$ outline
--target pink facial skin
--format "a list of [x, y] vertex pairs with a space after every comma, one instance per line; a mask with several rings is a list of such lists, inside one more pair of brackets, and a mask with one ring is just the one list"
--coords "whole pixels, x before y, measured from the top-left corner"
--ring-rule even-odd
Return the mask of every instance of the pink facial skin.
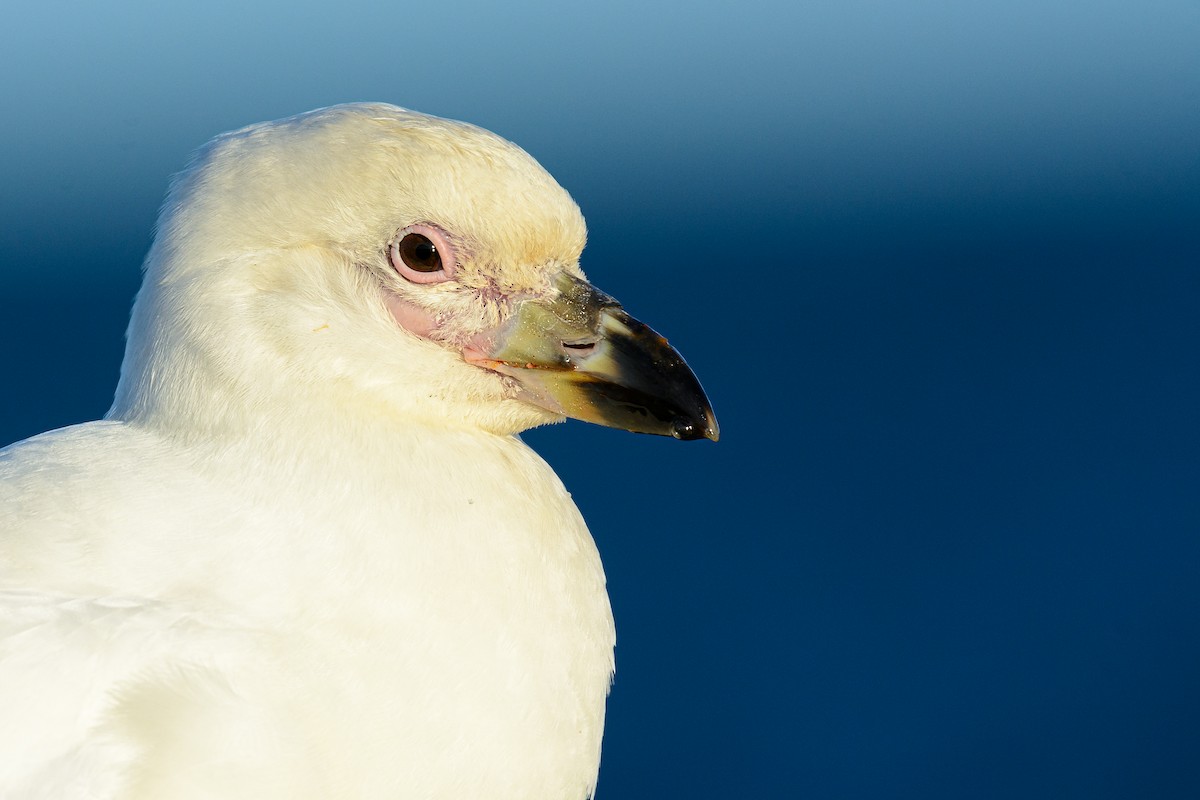
[[[394, 270], [409, 282], [428, 285], [450, 280], [456, 275], [457, 259], [454, 247], [441, 229], [433, 225], [421, 223], [408, 226], [398, 232], [389, 247], [389, 259]], [[489, 354], [495, 351], [497, 338], [504, 335], [501, 329], [491, 329], [480, 332], [461, 344], [462, 359], [470, 364], [501, 374], [516, 396], [561, 414], [562, 410], [552, 398], [539, 392], [531, 392], [512, 376], [514, 372], [524, 372], [516, 366], [492, 359]], [[441, 320], [433, 313], [416, 304], [389, 292], [384, 301], [395, 322], [409, 332], [428, 340], [437, 341]], [[442, 268], [431, 272], [415, 269], [404, 261], [400, 244], [410, 234], [422, 235], [433, 244], [441, 259]], [[489, 292], [499, 293], [498, 288], [492, 287]]]
[[[451, 280], [457, 272], [457, 256], [445, 233], [438, 227], [430, 224], [418, 223], [406, 227], [397, 232], [388, 249], [390, 263], [399, 275], [409, 282], [427, 285]], [[400, 326], [423, 338], [430, 339], [438, 326], [438, 321], [435, 315], [415, 304], [403, 300], [390, 292], [385, 301], [393, 317]], [[400, 251], [400, 243], [411, 234], [423, 236], [432, 243], [441, 259], [442, 268], [431, 272], [416, 270], [405, 263]]]
[[410, 332], [423, 338], [430, 339], [438, 324], [435, 315], [389, 292], [386, 298], [387, 307], [398, 324]]

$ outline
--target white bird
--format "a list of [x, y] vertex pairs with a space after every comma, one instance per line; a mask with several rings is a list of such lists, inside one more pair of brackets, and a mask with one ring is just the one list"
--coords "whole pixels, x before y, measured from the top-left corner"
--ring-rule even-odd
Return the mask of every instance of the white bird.
[[716, 440], [716, 419], [694, 375], [668, 343], [586, 282], [578, 266], [586, 227], [571, 197], [525, 151], [485, 130], [380, 104], [353, 104], [223, 134], [202, 149], [168, 192], [133, 313], [115, 402], [106, 419], [43, 434], [0, 451], [0, 796], [7, 798], [555, 798], [586, 798], [596, 786], [606, 694], [613, 670], [614, 629], [599, 556], [584, 522], [554, 472], [515, 435], [566, 415], [643, 432]]

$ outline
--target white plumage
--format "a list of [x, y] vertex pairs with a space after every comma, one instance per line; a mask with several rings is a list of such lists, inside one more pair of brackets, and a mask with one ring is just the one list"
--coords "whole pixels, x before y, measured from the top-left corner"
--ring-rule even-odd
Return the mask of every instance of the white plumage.
[[478, 128], [384, 106], [351, 104], [218, 136], [176, 181], [167, 199], [133, 314], [116, 402], [106, 420], [47, 433], [0, 451], [0, 796], [7, 798], [584, 798], [594, 791], [615, 637], [600, 560], [583, 520], [553, 471], [513, 434], [568, 415], [681, 438], [717, 437], [715, 421], [694, 377], [662, 340], [584, 282], [577, 263], [586, 237], [582, 217], [568, 195], [524, 151]]

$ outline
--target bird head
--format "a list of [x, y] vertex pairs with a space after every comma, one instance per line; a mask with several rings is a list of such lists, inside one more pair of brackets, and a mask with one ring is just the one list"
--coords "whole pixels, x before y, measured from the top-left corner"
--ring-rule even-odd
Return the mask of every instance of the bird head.
[[695, 375], [665, 339], [626, 313], [618, 302], [588, 283], [578, 264], [587, 234], [581, 212], [565, 190], [522, 149], [481, 128], [380, 104], [352, 104], [253, 126], [214, 138], [174, 182], [161, 214], [133, 317], [112, 418], [212, 429], [251, 424], [255, 418], [304, 408], [350, 416], [359, 410], [511, 433], [568, 416], [619, 428], [686, 439], [719, 437], [715, 416]]

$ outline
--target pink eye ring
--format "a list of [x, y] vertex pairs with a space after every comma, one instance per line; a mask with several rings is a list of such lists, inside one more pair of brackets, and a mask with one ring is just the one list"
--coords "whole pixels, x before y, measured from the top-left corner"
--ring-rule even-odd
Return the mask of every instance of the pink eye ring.
[[451, 279], [455, 274], [457, 263], [455, 251], [444, 233], [436, 227], [428, 224], [414, 224], [400, 230], [389, 246], [389, 258], [394, 269], [403, 277], [413, 283], [424, 284], [438, 283]]

